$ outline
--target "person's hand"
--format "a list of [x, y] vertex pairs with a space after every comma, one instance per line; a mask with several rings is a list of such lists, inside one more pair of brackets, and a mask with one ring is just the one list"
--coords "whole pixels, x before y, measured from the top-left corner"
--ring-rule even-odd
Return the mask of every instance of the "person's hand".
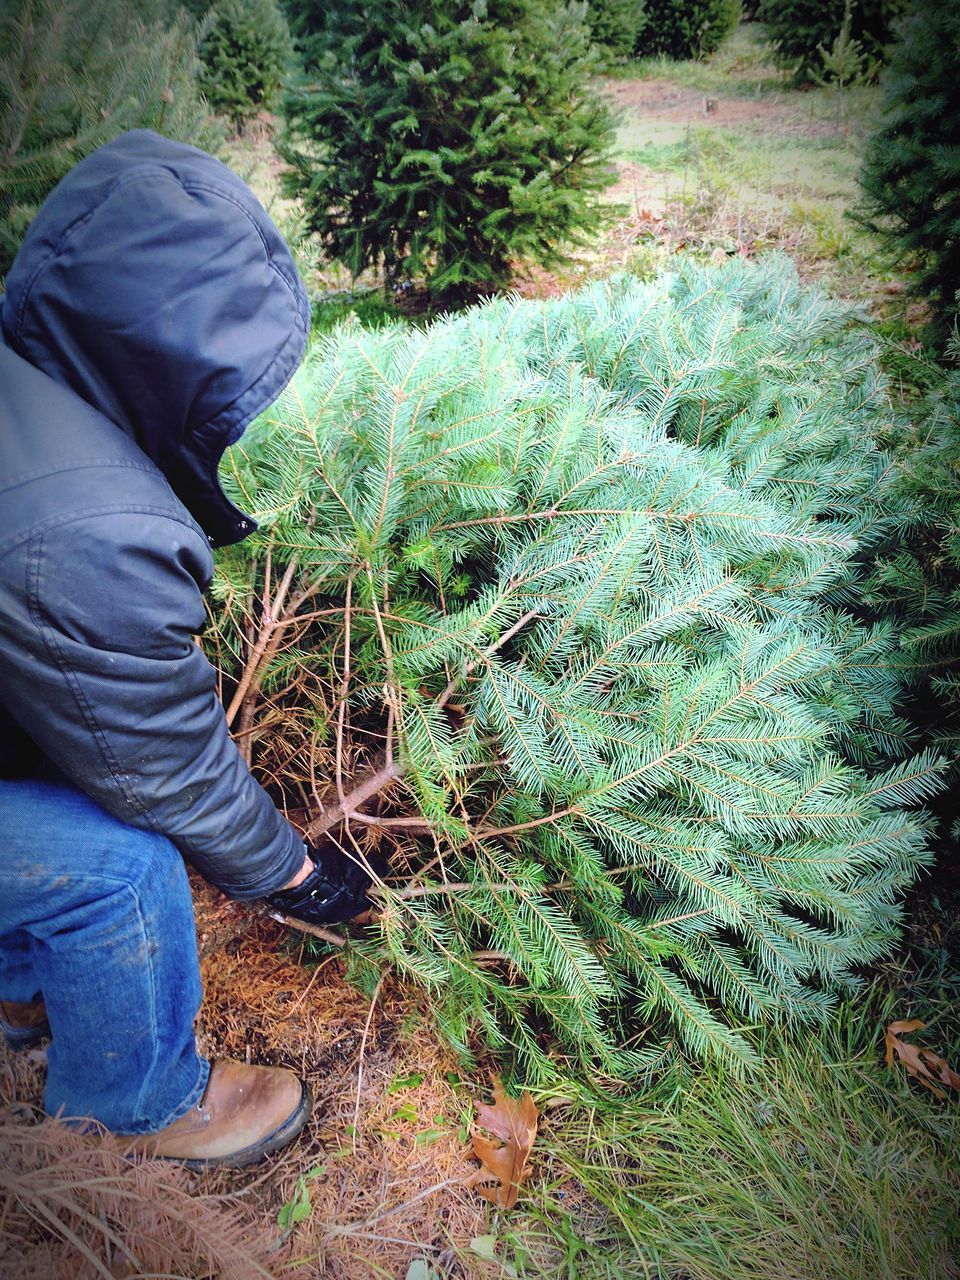
[[365, 893], [371, 882], [366, 872], [355, 863], [336, 851], [322, 849], [308, 849], [302, 868], [284, 888], [266, 896], [266, 900], [276, 912], [313, 924], [322, 925], [346, 922], [368, 913], [372, 905]]

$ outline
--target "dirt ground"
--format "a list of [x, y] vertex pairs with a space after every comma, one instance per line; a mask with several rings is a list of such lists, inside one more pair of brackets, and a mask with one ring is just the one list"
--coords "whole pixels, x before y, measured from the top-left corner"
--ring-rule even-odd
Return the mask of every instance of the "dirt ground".
[[609, 80], [604, 89], [616, 113], [637, 115], [650, 124], [667, 122], [684, 126], [702, 122], [714, 127], [751, 130], [765, 135], [774, 134], [806, 138], [830, 138], [836, 133], [836, 126], [831, 120], [817, 117], [804, 103], [804, 97], [796, 92], [769, 92], [757, 97], [745, 97], [732, 91], [726, 94], [685, 86], [669, 79], [659, 77], [654, 80]]
[[[276, 1212], [290, 1195], [298, 1172], [321, 1165], [325, 1171], [309, 1181], [312, 1215], [297, 1229], [296, 1254], [317, 1259], [317, 1275], [341, 1278], [405, 1274], [408, 1261], [417, 1256], [441, 1262], [450, 1278], [470, 1274], [456, 1263], [457, 1253], [469, 1253], [469, 1241], [484, 1232], [484, 1201], [464, 1184], [477, 1167], [469, 1154], [468, 1131], [473, 1109], [454, 1058], [438, 1040], [422, 1011], [422, 997], [385, 982], [373, 1001], [344, 979], [344, 963], [336, 954], [304, 969], [302, 937], [197, 885], [197, 895], [205, 998], [200, 1020], [200, 1042], [207, 1054], [289, 1066], [309, 1082], [315, 1102], [309, 1137], [281, 1159], [261, 1194], [264, 1209]], [[224, 1190], [245, 1179], [223, 1177]]]
[[833, 292], [882, 312], [891, 283], [887, 270], [846, 214], [856, 199], [860, 148], [877, 103], [869, 88], [842, 100], [822, 91], [790, 90], [783, 74], [772, 69], [748, 24], [740, 29], [734, 49], [720, 67], [680, 67], [690, 84], [658, 67], [643, 78], [607, 77], [601, 86], [617, 122], [613, 183], [603, 197], [617, 211], [598, 242], [575, 252], [569, 263], [551, 269], [521, 268], [512, 286], [524, 297], [555, 296], [586, 281], [623, 270], [649, 276], [677, 254], [690, 252], [719, 261], [733, 254], [749, 258], [774, 249], [791, 254], [805, 279], [823, 281]]

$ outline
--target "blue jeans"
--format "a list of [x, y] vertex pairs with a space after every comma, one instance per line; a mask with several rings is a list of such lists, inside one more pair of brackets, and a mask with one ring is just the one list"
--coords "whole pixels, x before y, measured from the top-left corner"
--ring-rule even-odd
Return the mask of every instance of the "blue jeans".
[[0, 999], [27, 1003], [42, 993], [52, 1031], [45, 1098], [47, 1112], [69, 1118], [92, 1117], [116, 1133], [137, 1134], [158, 1131], [186, 1112], [203, 1094], [210, 1065], [196, 1053], [193, 1025], [201, 995], [192, 899], [182, 857], [167, 838], [132, 827], [110, 816], [89, 797], [63, 782], [32, 780], [0, 781]]

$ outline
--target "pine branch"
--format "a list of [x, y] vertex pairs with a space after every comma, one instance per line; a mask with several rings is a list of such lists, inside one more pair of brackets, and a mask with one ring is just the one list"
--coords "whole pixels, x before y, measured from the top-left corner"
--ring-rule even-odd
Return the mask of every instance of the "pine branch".
[[342, 823], [369, 801], [389, 789], [402, 775], [402, 771], [395, 762], [369, 775], [344, 796], [344, 800], [332, 806], [321, 815], [307, 823], [304, 834], [308, 843], [316, 843], [324, 835]]

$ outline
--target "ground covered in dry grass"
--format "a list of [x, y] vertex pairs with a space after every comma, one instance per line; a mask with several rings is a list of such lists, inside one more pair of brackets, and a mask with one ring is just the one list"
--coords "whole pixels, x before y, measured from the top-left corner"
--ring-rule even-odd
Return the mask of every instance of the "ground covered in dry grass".
[[749, 1082], [676, 1064], [639, 1097], [539, 1095], [540, 1129], [533, 1151], [534, 1177], [513, 1212], [502, 1213], [482, 1200], [473, 1185], [469, 1133], [477, 1102], [489, 1099], [491, 1062], [467, 1072], [438, 1040], [421, 999], [385, 983], [374, 1002], [346, 980], [339, 953], [311, 962], [303, 937], [195, 882], [197, 914], [206, 996], [198, 1032], [207, 1054], [291, 1066], [309, 1080], [315, 1100], [315, 1120], [294, 1145], [254, 1170], [197, 1176], [158, 1161], [127, 1165], [92, 1136], [79, 1136], [39, 1117], [44, 1053], [0, 1053], [0, 1276], [28, 1280], [150, 1276], [349, 1280], [484, 1280], [495, 1277], [635, 1277], [639, 1280], [879, 1280], [949, 1280], [960, 1275], [960, 1171], [956, 1164], [960, 1117], [956, 1099], [937, 1099], [882, 1063], [883, 1028], [892, 1016], [930, 1019], [930, 1033], [916, 1038], [955, 1055], [959, 1047], [955, 929], [926, 910], [917, 942], [934, 942], [925, 976], [911, 962], [888, 967], [876, 992], [846, 1008], [822, 1040], [766, 1038], [767, 1070]]
[[[344, 979], [343, 962], [337, 954], [304, 966], [304, 941], [260, 913], [230, 902], [197, 880], [195, 890], [205, 999], [199, 1022], [199, 1042], [205, 1055], [292, 1067], [311, 1084], [315, 1114], [307, 1136], [257, 1170], [195, 1177], [155, 1162], [138, 1168], [149, 1206], [156, 1177], [153, 1212], [179, 1222], [182, 1205], [173, 1191], [224, 1215], [223, 1226], [239, 1227], [253, 1258], [279, 1276], [293, 1252], [309, 1274], [338, 1277], [405, 1274], [407, 1264], [425, 1245], [429, 1258], [453, 1257], [484, 1231], [484, 1202], [463, 1183], [477, 1166], [469, 1157], [468, 1129], [474, 1093], [482, 1097], [487, 1078], [463, 1083], [457, 1064], [433, 1032], [422, 1008], [396, 988], [382, 987], [375, 1003]], [[5, 1109], [0, 1119], [4, 1147], [42, 1102], [43, 1051], [15, 1055], [0, 1049], [0, 1088]], [[33, 1156], [39, 1180], [50, 1153], [68, 1164], [81, 1148], [98, 1176], [117, 1177], [118, 1159], [101, 1152], [97, 1165], [95, 1138], [85, 1143], [67, 1134], [59, 1144], [51, 1130], [40, 1136]], [[17, 1213], [5, 1226], [0, 1268], [15, 1259], [17, 1276], [33, 1275], [10, 1234], [23, 1223]], [[290, 1232], [282, 1232], [276, 1220], [285, 1202], [309, 1197], [309, 1214]], [[140, 1203], [130, 1202], [127, 1245], [135, 1254], [142, 1227]], [[42, 1230], [37, 1277], [45, 1276], [49, 1245]], [[88, 1247], [106, 1254], [104, 1233], [93, 1225]], [[188, 1263], [193, 1245], [184, 1240], [180, 1268]], [[62, 1258], [76, 1257], [76, 1245], [66, 1240]], [[224, 1211], [235, 1203], [241, 1212], [235, 1223]], [[200, 1274], [238, 1274], [227, 1267]]]

